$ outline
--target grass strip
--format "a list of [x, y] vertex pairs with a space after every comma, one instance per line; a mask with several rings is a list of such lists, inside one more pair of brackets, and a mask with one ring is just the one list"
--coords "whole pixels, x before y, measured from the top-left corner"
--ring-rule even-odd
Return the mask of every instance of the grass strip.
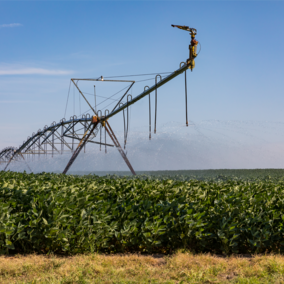
[[12, 257], [0, 257], [0, 282], [3, 284], [20, 283], [25, 284], [32, 283], [65, 284], [78, 283], [82, 284], [87, 283], [252, 283], [256, 284], [261, 283], [284, 283], [284, 257], [279, 255], [273, 255], [246, 257], [219, 257], [208, 254], [194, 255], [190, 253], [183, 253], [179, 252], [171, 256], [165, 256], [159, 255], [147, 256], [130, 254], [128, 255], [104, 255], [98, 254], [80, 255], [69, 257], [34, 255], [23, 256], [21, 255], [16, 255]]

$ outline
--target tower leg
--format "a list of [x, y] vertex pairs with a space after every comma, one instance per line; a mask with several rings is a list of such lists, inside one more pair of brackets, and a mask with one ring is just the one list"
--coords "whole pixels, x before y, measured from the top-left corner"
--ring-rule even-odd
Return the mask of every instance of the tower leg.
[[122, 157], [129, 168], [133, 175], [137, 175], [136, 174], [126, 155], [123, 150], [118, 140], [110, 126], [108, 122], [109, 121], [106, 121], [105, 128], [110, 137], [114, 144], [117, 148]]
[[[66, 174], [73, 163], [84, 146], [88, 140], [90, 136], [98, 125], [99, 123], [97, 122], [93, 124], [93, 127], [92, 124], [91, 124], [85, 133], [82, 139], [74, 152], [66, 167], [63, 172], [63, 174]], [[121, 147], [121, 146], [118, 140], [108, 122], [106, 120], [105, 129], [106, 131], [117, 148], [122, 157], [129, 168], [133, 175], [137, 175], [136, 174], [126, 155]], [[90, 131], [89, 130], [92, 125], [92, 127]], [[88, 130], [90, 132], [87, 134]]]

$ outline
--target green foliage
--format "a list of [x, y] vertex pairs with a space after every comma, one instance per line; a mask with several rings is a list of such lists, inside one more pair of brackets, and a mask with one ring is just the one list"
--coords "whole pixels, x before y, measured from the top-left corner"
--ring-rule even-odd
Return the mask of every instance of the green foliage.
[[5, 254], [16, 252], [62, 253], [69, 254], [89, 252], [169, 252], [181, 248], [193, 250], [197, 252], [234, 253], [250, 253], [272, 251], [282, 251], [284, 246], [283, 232], [284, 234], [284, 181], [280, 178], [247, 179], [218, 177], [214, 179], [181, 181], [181, 178], [171, 179], [164, 177], [160, 179], [145, 176], [132, 178], [111, 176], [99, 177], [94, 175], [78, 176], [45, 173], [34, 174], [7, 172], [0, 172], [0, 252]]

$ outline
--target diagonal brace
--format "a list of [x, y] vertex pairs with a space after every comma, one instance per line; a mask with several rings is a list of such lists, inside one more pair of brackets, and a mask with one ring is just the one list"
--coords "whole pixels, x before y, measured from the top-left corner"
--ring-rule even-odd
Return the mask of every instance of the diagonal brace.
[[[71, 158], [63, 172], [63, 174], [66, 174], [69, 169], [75, 160], [82, 149], [97, 126], [98, 124], [98, 122], [93, 123], [95, 124], [90, 124], [87, 130], [83, 136], [83, 137], [78, 145]], [[89, 132], [88, 134], [87, 135], [88, 130]], [[90, 132], [89, 130], [91, 128]]]

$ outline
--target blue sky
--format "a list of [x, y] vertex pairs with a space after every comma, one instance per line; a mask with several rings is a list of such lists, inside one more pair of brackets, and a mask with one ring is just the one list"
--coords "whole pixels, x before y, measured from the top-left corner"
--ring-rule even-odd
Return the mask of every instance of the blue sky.
[[[283, 93], [284, 40], [283, 36], [284, 18], [284, 2], [280, 1], [0, 1], [0, 148], [11, 145], [17, 146], [33, 132], [63, 118], [70, 78], [95, 78], [105, 76], [175, 71], [180, 63], [188, 58], [188, 45], [191, 39], [186, 32], [172, 28], [171, 24], [186, 25], [196, 28], [198, 32], [197, 37], [202, 47], [193, 72], [188, 72], [189, 119], [193, 121], [212, 120], [224, 120], [283, 121], [284, 98]], [[182, 75], [159, 90], [158, 124], [175, 121], [181, 125], [185, 123], [184, 106], [184, 83]], [[132, 125], [147, 126], [148, 122], [147, 98], [132, 109]], [[144, 85], [140, 84], [133, 89], [132, 96], [137, 95], [143, 91]], [[113, 118], [112, 122], [117, 130], [122, 130], [122, 123]], [[68, 105], [68, 116], [72, 115], [73, 107]], [[104, 97], [104, 88], [97, 90]], [[90, 84], [86, 89], [92, 91]], [[76, 108], [79, 109], [76, 97]]]

